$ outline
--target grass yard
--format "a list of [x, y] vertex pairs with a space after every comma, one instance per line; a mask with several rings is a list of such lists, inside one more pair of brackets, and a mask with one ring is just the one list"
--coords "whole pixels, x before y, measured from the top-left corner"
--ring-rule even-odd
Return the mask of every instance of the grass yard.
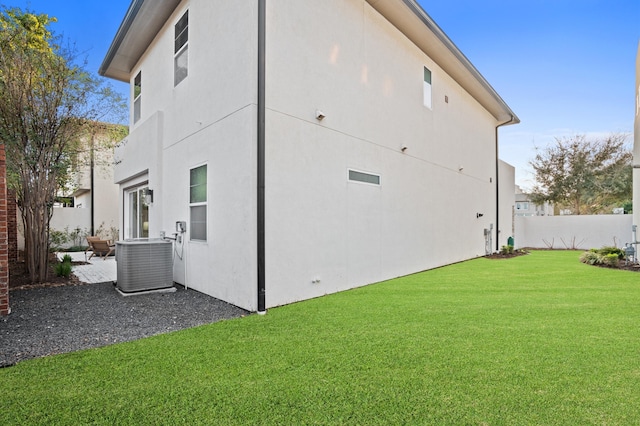
[[0, 425], [53, 424], [142, 425], [146, 424], [189, 425], [311, 424], [544, 425], [640, 425], [640, 273], [596, 268], [578, 262], [579, 251], [539, 251], [509, 260], [478, 259], [334, 295], [270, 310], [266, 316], [252, 316], [109, 347], [28, 361], [0, 371]]

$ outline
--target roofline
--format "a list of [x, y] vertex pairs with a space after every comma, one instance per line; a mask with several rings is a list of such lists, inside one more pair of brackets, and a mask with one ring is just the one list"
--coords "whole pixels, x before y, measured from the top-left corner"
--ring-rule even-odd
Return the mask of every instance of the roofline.
[[[516, 124], [521, 121], [506, 103], [470, 61], [435, 22], [415, 0], [364, 0], [407, 37], [469, 93], [489, 112], [499, 121], [504, 121], [508, 120], [508, 124]], [[164, 0], [132, 0], [128, 10], [98, 71], [100, 75], [127, 82], [123, 72], [113, 68], [116, 59], [123, 46], [124, 41], [130, 33], [142, 8], [160, 11], [160, 15], [170, 14], [181, 1], [177, 0], [168, 1]], [[402, 10], [402, 4], [419, 22], [411, 22], [410, 15]], [[436, 45], [425, 44], [425, 37], [433, 41], [437, 39]], [[434, 36], [427, 35], [419, 29], [420, 24]], [[146, 30], [148, 31], [160, 31], [160, 27]], [[131, 56], [128, 59], [133, 59], [137, 62], [140, 58]], [[144, 52], [137, 51], [134, 56]], [[143, 40], [136, 40], [139, 44]]]
[[129, 31], [133, 23], [145, 0], [132, 0], [130, 5], [120, 26], [98, 71], [99, 75], [105, 76], [106, 72], [120, 47], [126, 35]]
[[437, 24], [415, 0], [402, 0], [420, 19], [424, 24], [448, 49], [456, 58], [473, 76], [494, 99], [506, 109], [507, 114], [511, 116], [511, 120], [504, 125], [521, 123], [519, 119], [516, 115], [497, 92], [477, 69], [471, 62]]

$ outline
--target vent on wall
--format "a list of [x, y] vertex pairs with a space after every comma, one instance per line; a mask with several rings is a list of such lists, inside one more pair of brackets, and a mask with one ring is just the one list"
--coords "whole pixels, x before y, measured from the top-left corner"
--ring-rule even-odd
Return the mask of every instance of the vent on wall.
[[134, 240], [130, 241], [116, 241], [117, 283], [118, 289], [124, 293], [168, 288], [173, 286], [172, 242], [164, 240]]

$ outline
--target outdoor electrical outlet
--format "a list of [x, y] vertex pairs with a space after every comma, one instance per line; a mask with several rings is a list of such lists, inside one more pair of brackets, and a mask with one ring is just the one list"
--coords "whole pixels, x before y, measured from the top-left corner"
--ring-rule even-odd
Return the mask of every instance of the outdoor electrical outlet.
[[161, 231], [160, 234], [160, 238], [163, 239], [164, 239], [166, 234], [165, 235], [165, 231]]
[[182, 236], [180, 235], [177, 236], [177, 241], [178, 243], [182, 243]]

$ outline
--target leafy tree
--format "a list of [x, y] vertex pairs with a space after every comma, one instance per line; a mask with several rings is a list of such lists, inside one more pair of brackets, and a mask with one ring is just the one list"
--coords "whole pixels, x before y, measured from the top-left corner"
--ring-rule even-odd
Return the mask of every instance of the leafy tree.
[[56, 18], [4, 6], [0, 11], [0, 142], [6, 145], [8, 177], [7, 184], [16, 191], [25, 231], [26, 262], [32, 281], [41, 282], [47, 280], [49, 239], [49, 227], [56, 191], [68, 180], [70, 167], [79, 148], [81, 135], [86, 134], [98, 119], [122, 108], [123, 103], [113, 90], [88, 74], [84, 69], [84, 64], [77, 64], [74, 50], [62, 47], [61, 40], [49, 30], [50, 24], [56, 22]]
[[533, 167], [535, 178], [535, 185], [530, 195], [534, 203], [552, 202], [561, 208], [568, 208], [575, 214], [589, 214], [600, 213], [622, 205], [632, 197], [632, 153], [627, 144], [627, 134], [612, 134], [604, 138], [596, 139], [588, 139], [583, 135], [555, 139], [555, 144], [539, 151], [529, 164]]

